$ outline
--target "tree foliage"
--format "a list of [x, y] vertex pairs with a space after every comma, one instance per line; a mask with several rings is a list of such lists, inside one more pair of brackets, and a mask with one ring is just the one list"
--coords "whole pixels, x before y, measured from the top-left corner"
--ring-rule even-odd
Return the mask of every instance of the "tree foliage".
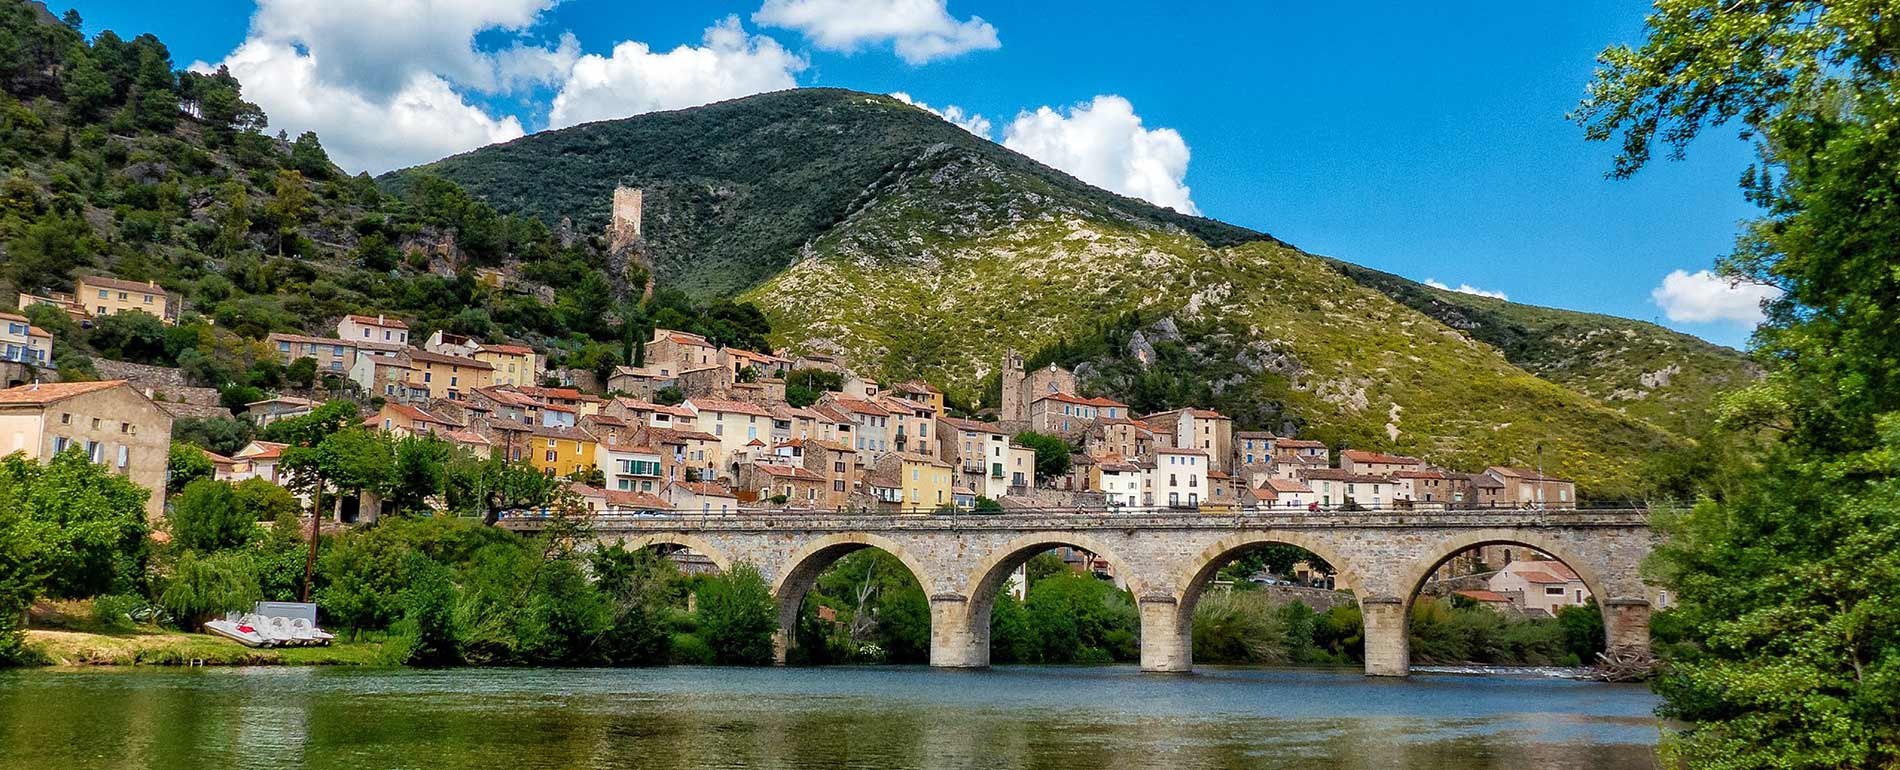
[[1719, 460], [1733, 471], [1692, 510], [1666, 521], [1673, 539], [1658, 555], [1656, 570], [1681, 600], [1674, 620], [1691, 640], [1658, 684], [1668, 714], [1690, 723], [1671, 749], [1693, 768], [1858, 768], [1900, 763], [1900, 580], [1900, 460], [1900, 271], [1900, 81], [1893, 73], [1900, 42], [1888, 31], [1895, 8], [1879, 0], [1720, 3], [1665, 0], [1657, 4], [1641, 46], [1606, 49], [1588, 98], [1575, 115], [1591, 139], [1620, 142], [1613, 176], [1630, 177], [1660, 144], [1678, 158], [1701, 132], [1732, 121], [1757, 140], [1757, 163], [1743, 179], [1744, 192], [1765, 214], [1747, 225], [1720, 269], [1733, 280], [1763, 283], [1780, 289], [1754, 339], [1754, 354], [1768, 373], [1764, 381], [1733, 394], [1721, 407], [1722, 426], [1762, 440], [1765, 450]]

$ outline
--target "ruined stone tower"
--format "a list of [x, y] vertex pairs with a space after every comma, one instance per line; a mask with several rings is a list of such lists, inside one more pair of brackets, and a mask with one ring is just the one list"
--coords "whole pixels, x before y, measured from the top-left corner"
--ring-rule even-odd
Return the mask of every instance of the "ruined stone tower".
[[642, 189], [621, 186], [616, 188], [613, 195], [611, 217], [611, 228], [617, 237], [636, 238], [642, 237], [642, 216], [643, 194]]

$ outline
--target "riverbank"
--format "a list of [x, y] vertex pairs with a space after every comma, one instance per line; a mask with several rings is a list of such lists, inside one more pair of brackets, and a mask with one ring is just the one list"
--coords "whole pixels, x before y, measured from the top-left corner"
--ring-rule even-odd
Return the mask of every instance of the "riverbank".
[[324, 647], [265, 649], [249, 648], [230, 640], [209, 635], [159, 629], [140, 628], [122, 632], [99, 633], [65, 630], [27, 630], [27, 645], [40, 654], [48, 665], [67, 666], [278, 666], [350, 666], [381, 665], [381, 641], [340, 642]]

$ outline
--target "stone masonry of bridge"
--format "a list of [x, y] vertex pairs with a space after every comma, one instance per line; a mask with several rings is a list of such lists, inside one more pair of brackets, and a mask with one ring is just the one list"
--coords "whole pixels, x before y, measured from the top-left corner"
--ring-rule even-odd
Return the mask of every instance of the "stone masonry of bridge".
[[[1452, 556], [1480, 544], [1517, 544], [1550, 554], [1575, 570], [1602, 607], [1610, 649], [1648, 654], [1651, 591], [1639, 578], [1639, 566], [1658, 541], [1645, 512], [1584, 510], [1307, 514], [1303, 512], [1225, 515], [1163, 513], [1112, 515], [1054, 512], [999, 515], [921, 516], [799, 514], [696, 517], [601, 517], [594, 520], [595, 537], [633, 547], [674, 546], [702, 554], [723, 570], [748, 561], [770, 582], [780, 611], [776, 650], [783, 661], [803, 599], [821, 573], [843, 555], [868, 547], [885, 550], [907, 565], [928, 594], [931, 613], [931, 666], [987, 667], [991, 608], [1010, 573], [1032, 556], [1058, 546], [1076, 547], [1105, 558], [1136, 599], [1140, 618], [1140, 667], [1147, 672], [1190, 671], [1193, 609], [1217, 570], [1250, 549], [1269, 543], [1286, 543], [1309, 550], [1329, 562], [1353, 589], [1363, 613], [1366, 675], [1403, 676], [1409, 672], [1409, 620], [1412, 601], [1433, 571]], [[504, 520], [504, 526], [528, 532], [540, 528], [535, 518]]]

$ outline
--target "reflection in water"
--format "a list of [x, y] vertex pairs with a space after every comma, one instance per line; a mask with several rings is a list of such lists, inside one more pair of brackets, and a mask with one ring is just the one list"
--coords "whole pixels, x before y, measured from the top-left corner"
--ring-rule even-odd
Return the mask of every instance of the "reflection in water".
[[208, 767], [409, 768], [914, 768], [1340, 768], [1347, 770], [1656, 769], [1654, 699], [1643, 688], [1529, 678], [1423, 676], [1400, 682], [1367, 680], [1351, 672], [1219, 670], [1188, 677], [1144, 676], [1125, 668], [1005, 668], [985, 673], [893, 668], [757, 669], [359, 671], [306, 669], [36, 671], [0, 673], [0, 770], [87, 767], [199, 770]]

